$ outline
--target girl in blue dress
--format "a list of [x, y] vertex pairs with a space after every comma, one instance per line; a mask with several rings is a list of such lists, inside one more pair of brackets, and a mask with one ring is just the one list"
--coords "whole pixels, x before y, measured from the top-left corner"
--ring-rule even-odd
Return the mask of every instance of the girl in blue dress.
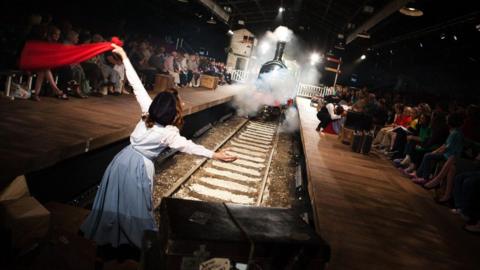
[[177, 127], [182, 124], [181, 107], [177, 94], [169, 92], [161, 92], [152, 100], [146, 91], [122, 47], [112, 44], [114, 48], [113, 52], [121, 56], [126, 72], [126, 76], [133, 88], [135, 96], [141, 108], [143, 117], [136, 126], [130, 137], [130, 144], [115, 156], [105, 171], [90, 214], [80, 228], [86, 237], [93, 240], [99, 245], [111, 244], [114, 248], [122, 244], [129, 244], [140, 248], [144, 230], [157, 230], [153, 213], [152, 194], [154, 171], [154, 165], [153, 161], [165, 148], [170, 147], [189, 154], [193, 154], [227, 162], [235, 161], [236, 157], [229, 155], [224, 151], [214, 152], [181, 136]]

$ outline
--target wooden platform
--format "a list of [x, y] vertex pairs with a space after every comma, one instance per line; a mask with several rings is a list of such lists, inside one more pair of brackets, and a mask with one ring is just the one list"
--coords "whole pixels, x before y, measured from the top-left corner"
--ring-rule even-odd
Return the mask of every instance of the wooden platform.
[[468, 233], [462, 230], [463, 223], [460, 217], [453, 215], [446, 207], [435, 204], [431, 193], [412, 183], [401, 175], [389, 162], [373, 154], [366, 156], [351, 151], [349, 146], [344, 145], [338, 141], [336, 135], [320, 135], [315, 129], [319, 122], [316, 117], [316, 109], [310, 106], [310, 99], [297, 98], [301, 127], [301, 135], [307, 163], [310, 195], [315, 214], [316, 228], [321, 235], [332, 247], [332, 258], [328, 269], [466, 269], [480, 269], [480, 237]]
[[[0, 188], [17, 176], [29, 172], [45, 168], [63, 160], [123, 139], [127, 138], [140, 118], [140, 109], [133, 94], [129, 95], [97, 97], [85, 99], [72, 98], [66, 102], [52, 97], [43, 97], [39, 103], [28, 100], [18, 100], [12, 101], [0, 98]], [[184, 103], [184, 115], [188, 115], [232, 100], [236, 90], [229, 86], [220, 86], [215, 91], [198, 88], [183, 88], [178, 91]], [[157, 93], [151, 92], [151, 97]]]

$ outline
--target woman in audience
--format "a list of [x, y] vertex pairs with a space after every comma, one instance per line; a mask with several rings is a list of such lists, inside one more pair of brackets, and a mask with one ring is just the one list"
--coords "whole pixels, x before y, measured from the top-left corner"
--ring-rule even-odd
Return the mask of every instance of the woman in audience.
[[346, 115], [346, 111], [344, 110], [343, 106], [336, 104], [339, 100], [338, 97], [332, 96], [328, 96], [324, 97], [324, 104], [326, 105], [321, 106], [321, 107], [317, 114], [317, 117], [320, 121], [316, 129], [316, 131], [323, 132], [324, 129], [333, 121], [343, 118], [341, 117]]
[[402, 127], [406, 128], [410, 123], [412, 119], [412, 111], [411, 107], [404, 107], [403, 104], [398, 104], [395, 108], [396, 112], [396, 116], [393, 124], [381, 129], [375, 138], [373, 144], [375, 148], [381, 149], [385, 149], [385, 153], [389, 152], [390, 150], [392, 140], [395, 134], [394, 129], [398, 127]]
[[417, 184], [422, 185], [426, 184], [429, 181], [432, 170], [433, 165], [440, 161], [447, 161], [450, 157], [454, 158], [458, 158], [462, 152], [463, 144], [463, 135], [460, 129], [463, 123], [463, 119], [461, 115], [456, 113], [450, 115], [447, 119], [447, 123], [450, 129], [450, 133], [446, 141], [447, 142], [432, 152], [425, 155], [419, 168], [413, 178], [412, 181]]
[[393, 130], [393, 133], [390, 146], [389, 148], [390, 152], [384, 152], [388, 155], [393, 159], [397, 158], [403, 155], [407, 141], [408, 136], [418, 137], [419, 129], [418, 123], [420, 116], [418, 113], [420, 111], [416, 108], [411, 108], [412, 120], [407, 127], [398, 127]]
[[130, 137], [131, 144], [118, 153], [108, 166], [96, 195], [92, 210], [82, 225], [81, 230], [87, 238], [95, 240], [98, 245], [111, 245], [116, 248], [123, 244], [130, 244], [140, 249], [144, 230], [158, 230], [153, 213], [152, 195], [154, 168], [153, 160], [167, 147], [174, 148], [186, 153], [193, 154], [228, 162], [233, 161], [237, 158], [222, 151], [216, 153], [190, 141], [180, 135], [178, 128], [183, 122], [181, 114], [181, 103], [176, 92], [161, 92], [152, 100], [146, 91], [125, 52], [122, 48], [112, 44], [115, 53], [121, 56], [126, 69], [126, 76], [133, 88], [134, 92], [143, 114], [142, 118], [138, 123]]
[[[55, 93], [56, 97], [63, 100], [68, 100], [68, 96], [61, 90], [59, 88], [53, 77], [53, 75], [50, 69], [42, 70], [36, 72], [37, 74], [37, 78], [35, 82], [35, 87], [34, 85], [35, 94], [31, 98], [36, 101], [40, 101], [39, 95], [40, 95], [42, 85], [45, 79], [47, 80], [51, 88]], [[47, 42], [57, 43], [59, 40], [61, 32], [57, 27], [52, 26], [48, 29]]]

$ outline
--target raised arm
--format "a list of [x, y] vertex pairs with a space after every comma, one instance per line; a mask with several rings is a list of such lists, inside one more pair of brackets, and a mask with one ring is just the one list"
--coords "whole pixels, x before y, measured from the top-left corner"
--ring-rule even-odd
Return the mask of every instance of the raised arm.
[[113, 52], [119, 55], [122, 59], [123, 63], [125, 67], [126, 76], [129, 82], [133, 88], [135, 96], [141, 108], [142, 113], [147, 113], [152, 101], [151, 97], [148, 94], [136, 72], [122, 47], [115, 45], [117, 44], [111, 44], [114, 48]]
[[167, 145], [171, 148], [176, 149], [180, 151], [188, 154], [192, 154], [209, 158], [212, 158], [217, 160], [221, 160], [227, 162], [233, 162], [237, 158], [228, 154], [224, 150], [216, 153], [208, 149], [201, 145], [196, 144], [190, 140], [188, 140], [184, 137], [179, 134], [179, 130], [173, 126], [166, 126], [165, 129], [166, 135], [162, 143]]

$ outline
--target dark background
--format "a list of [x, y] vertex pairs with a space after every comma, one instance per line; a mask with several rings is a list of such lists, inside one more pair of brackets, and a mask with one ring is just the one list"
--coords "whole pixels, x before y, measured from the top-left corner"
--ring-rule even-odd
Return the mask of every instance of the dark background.
[[[32, 13], [52, 15], [55, 24], [61, 25], [65, 21], [70, 21], [74, 27], [88, 28], [105, 36], [114, 35], [131, 38], [169, 35], [174, 42], [178, 38], [184, 38], [187, 48], [194, 50], [208, 50], [210, 56], [225, 60], [229, 37], [226, 33], [230, 26], [233, 30], [243, 27], [237, 24], [239, 19], [244, 20], [248, 29], [259, 35], [281, 24], [288, 26], [305, 42], [308, 51], [329, 52], [343, 60], [340, 84], [392, 91], [423, 93], [427, 96], [436, 95], [460, 97], [466, 99], [479, 98], [480, 68], [480, 33], [475, 26], [480, 24], [480, 14], [477, 1], [416, 0], [415, 4], [425, 13], [420, 17], [409, 17], [396, 12], [368, 31], [372, 38], [368, 39], [358, 38], [341, 50], [333, 48], [344, 40], [338, 38], [338, 34], [348, 34], [387, 4], [389, 0], [287, 0], [283, 1], [263, 0], [223, 0], [215, 2], [232, 9], [230, 25], [218, 21], [216, 25], [206, 24], [212, 13], [195, 0], [183, 3], [176, 0], [98, 1], [46, 1], [30, 2], [22, 1], [2, 1], [0, 8], [2, 12], [0, 21], [4, 35], [17, 34], [17, 29], [10, 27], [26, 21], [27, 15]], [[322, 82], [328, 85], [332, 83], [333, 76], [323, 71], [323, 66], [318, 66], [325, 75]], [[277, 13], [281, 1], [286, 10], [281, 16]], [[372, 6], [373, 13], [364, 12], [365, 5]], [[363, 61], [358, 61], [362, 54], [368, 57]]]

